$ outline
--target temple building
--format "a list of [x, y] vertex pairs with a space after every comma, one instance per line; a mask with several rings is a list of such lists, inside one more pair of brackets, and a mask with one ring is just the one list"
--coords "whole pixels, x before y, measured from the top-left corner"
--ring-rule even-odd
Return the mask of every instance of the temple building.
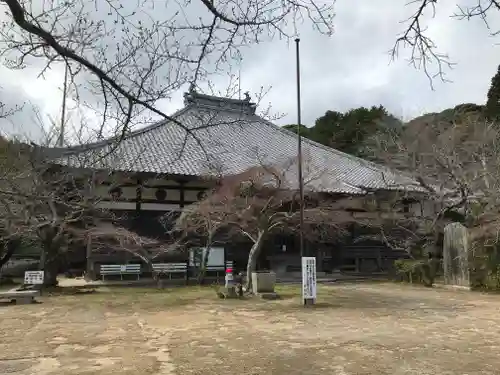
[[[129, 222], [127, 226], [142, 235], [161, 239], [166, 230], [159, 219], [167, 212], [181, 210], [187, 206], [204, 198], [206, 190], [213, 186], [213, 176], [235, 175], [263, 163], [275, 165], [297, 156], [297, 135], [272, 123], [256, 114], [256, 106], [248, 96], [242, 100], [229, 99], [190, 92], [185, 94], [185, 107], [172, 115], [172, 120], [166, 120], [129, 133], [122, 139], [111, 138], [100, 142], [70, 148], [54, 163], [66, 167], [98, 170], [99, 182], [96, 193], [100, 197], [99, 206], [115, 212]], [[419, 215], [431, 215], [436, 209], [433, 203], [420, 200], [414, 182], [408, 177], [395, 173], [387, 168], [338, 151], [307, 139], [303, 139], [304, 178], [315, 173], [307, 188], [331, 194], [340, 194], [346, 197], [346, 206], [341, 208], [360, 215], [368, 199], [388, 212], [413, 213]], [[283, 273], [300, 271], [298, 249], [293, 238], [275, 238], [266, 249], [262, 265]], [[317, 246], [318, 271], [325, 272], [344, 266], [359, 271], [361, 266], [353, 255], [352, 244], [342, 249], [336, 244]], [[246, 258], [241, 249], [249, 249], [249, 244], [228, 244], [222, 248], [225, 259], [244, 262]], [[378, 259], [391, 250], [379, 243], [367, 245], [363, 249], [366, 258]], [[407, 197], [398, 202], [399, 206], [395, 209], [394, 202], [373, 201], [377, 193], [406, 192]], [[97, 263], [107, 263], [106, 257], [93, 255]], [[291, 181], [298, 181], [294, 169], [289, 176]], [[373, 256], [365, 254], [371, 247]], [[416, 193], [411, 198], [408, 192]]]

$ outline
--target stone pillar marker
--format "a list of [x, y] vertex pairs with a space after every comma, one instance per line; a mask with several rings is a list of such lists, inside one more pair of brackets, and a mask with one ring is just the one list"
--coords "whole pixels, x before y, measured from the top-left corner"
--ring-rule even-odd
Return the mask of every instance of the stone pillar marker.
[[276, 278], [276, 274], [272, 271], [257, 271], [251, 273], [252, 281], [252, 285], [254, 293], [264, 299], [275, 299], [279, 298], [278, 294], [275, 292]]
[[470, 289], [470, 270], [469, 265], [470, 245], [468, 229], [460, 223], [449, 223], [444, 229], [443, 257], [444, 279], [445, 285], [462, 288]]

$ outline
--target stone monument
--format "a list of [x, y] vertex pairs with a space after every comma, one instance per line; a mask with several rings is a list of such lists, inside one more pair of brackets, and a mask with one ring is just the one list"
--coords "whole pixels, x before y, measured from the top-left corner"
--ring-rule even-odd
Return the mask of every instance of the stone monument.
[[444, 279], [445, 285], [466, 289], [470, 289], [471, 283], [469, 260], [470, 253], [469, 250], [470, 243], [468, 229], [460, 223], [452, 223], [447, 225], [444, 229], [443, 257]]

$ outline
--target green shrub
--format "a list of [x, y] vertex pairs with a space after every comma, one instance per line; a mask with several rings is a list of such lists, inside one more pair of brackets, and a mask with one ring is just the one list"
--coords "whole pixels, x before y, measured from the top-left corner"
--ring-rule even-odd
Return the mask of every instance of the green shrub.
[[479, 289], [495, 290], [496, 291], [500, 290], [500, 244], [496, 243], [488, 244], [484, 242], [478, 242], [474, 244], [474, 248], [470, 271], [471, 271], [471, 284], [472, 288]]
[[440, 261], [436, 259], [399, 259], [394, 262], [396, 272], [400, 280], [409, 283], [419, 283], [429, 287], [433, 286], [440, 265]]

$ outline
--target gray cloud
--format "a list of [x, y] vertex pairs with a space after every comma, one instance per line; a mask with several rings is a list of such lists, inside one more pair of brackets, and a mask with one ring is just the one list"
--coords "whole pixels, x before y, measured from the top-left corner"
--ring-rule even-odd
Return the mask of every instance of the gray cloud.
[[[449, 17], [456, 10], [454, 2], [446, 6], [438, 5], [436, 19], [428, 19], [429, 33], [440, 51], [448, 54], [451, 60], [457, 64], [452, 70], [447, 70], [447, 77], [452, 83], [443, 83], [435, 79], [433, 92], [425, 74], [408, 65], [409, 51], [402, 51], [398, 59], [391, 63], [388, 53], [404, 26], [401, 22], [411, 13], [412, 8], [394, 4], [394, 1], [382, 0], [371, 2], [361, 0], [337, 1], [336, 10], [336, 33], [330, 38], [319, 36], [306, 27], [301, 30], [301, 58], [303, 109], [304, 124], [313, 124], [314, 120], [329, 109], [343, 110], [362, 105], [368, 106], [382, 104], [399, 116], [409, 118], [426, 112], [437, 111], [465, 102], [484, 103], [490, 80], [500, 62], [500, 47], [496, 45], [500, 40], [490, 36], [490, 32], [481, 20], [461, 21]], [[244, 85], [256, 88], [261, 85], [273, 85], [273, 90], [268, 97], [277, 111], [289, 113], [280, 123], [293, 123], [295, 119], [295, 75], [294, 46], [276, 41], [271, 44], [253, 47], [245, 55], [242, 80]], [[491, 25], [499, 25], [500, 18], [496, 13], [490, 20]]]
[[[303, 111], [303, 122], [310, 125], [327, 110], [345, 110], [362, 105], [367, 106], [382, 104], [398, 116], [409, 118], [425, 112], [437, 111], [465, 102], [483, 103], [491, 78], [500, 62], [500, 49], [481, 20], [459, 21], [449, 17], [455, 9], [456, 2], [438, 6], [436, 19], [428, 19], [429, 33], [438, 46], [438, 50], [449, 54], [452, 61], [458, 64], [446, 74], [453, 83], [442, 83], [438, 80], [434, 81], [435, 88], [433, 92], [424, 73], [407, 65], [408, 51], [402, 51], [398, 59], [391, 63], [388, 53], [398, 35], [405, 27], [400, 22], [410, 15], [416, 5], [395, 4], [394, 0], [367, 1], [363, 0], [338, 0], [336, 6], [335, 34], [330, 38], [319, 34], [307, 23], [300, 25]], [[269, 42], [248, 46], [242, 49], [241, 82], [242, 91], [258, 92], [262, 86], [273, 88], [261, 104], [271, 103], [273, 112], [287, 115], [277, 122], [283, 124], [296, 122], [295, 59], [294, 43], [276, 39]], [[58, 114], [62, 73], [57, 67], [46, 81], [37, 80], [36, 88], [32, 87], [36, 69], [36, 62], [28, 74], [2, 75], [0, 100], [16, 104], [19, 98], [26, 98], [45, 113]], [[170, 114], [182, 106], [182, 94], [187, 88], [185, 84], [182, 89], [172, 94], [172, 98], [158, 102], [159, 107]], [[222, 91], [227, 87], [229, 70], [234, 74], [238, 74], [238, 66], [225, 66], [219, 76], [211, 77], [213, 84]], [[36, 132], [39, 127], [33, 120], [33, 111], [25, 110], [9, 122], [31, 127], [31, 132]], [[202, 8], [194, 6], [187, 13], [192, 20], [199, 15]], [[88, 92], [82, 92], [83, 99], [90, 103], [94, 98]], [[491, 25], [500, 24], [498, 14], [489, 20]], [[105, 18], [106, 9], [98, 9], [97, 13], [101, 19]], [[161, 8], [161, 13], [158, 9], [154, 12], [159, 18], [165, 9]], [[461, 0], [460, 3], [470, 3], [476, 0]], [[159, 71], [158, 80], [163, 73]]]
[[39, 141], [43, 139], [45, 134], [43, 127], [37, 117], [37, 108], [26, 93], [21, 88], [9, 85], [3, 85], [0, 89], [0, 102], [3, 107], [2, 117], [0, 117], [0, 134], [3, 136], [14, 137], [23, 140], [29, 139]]

